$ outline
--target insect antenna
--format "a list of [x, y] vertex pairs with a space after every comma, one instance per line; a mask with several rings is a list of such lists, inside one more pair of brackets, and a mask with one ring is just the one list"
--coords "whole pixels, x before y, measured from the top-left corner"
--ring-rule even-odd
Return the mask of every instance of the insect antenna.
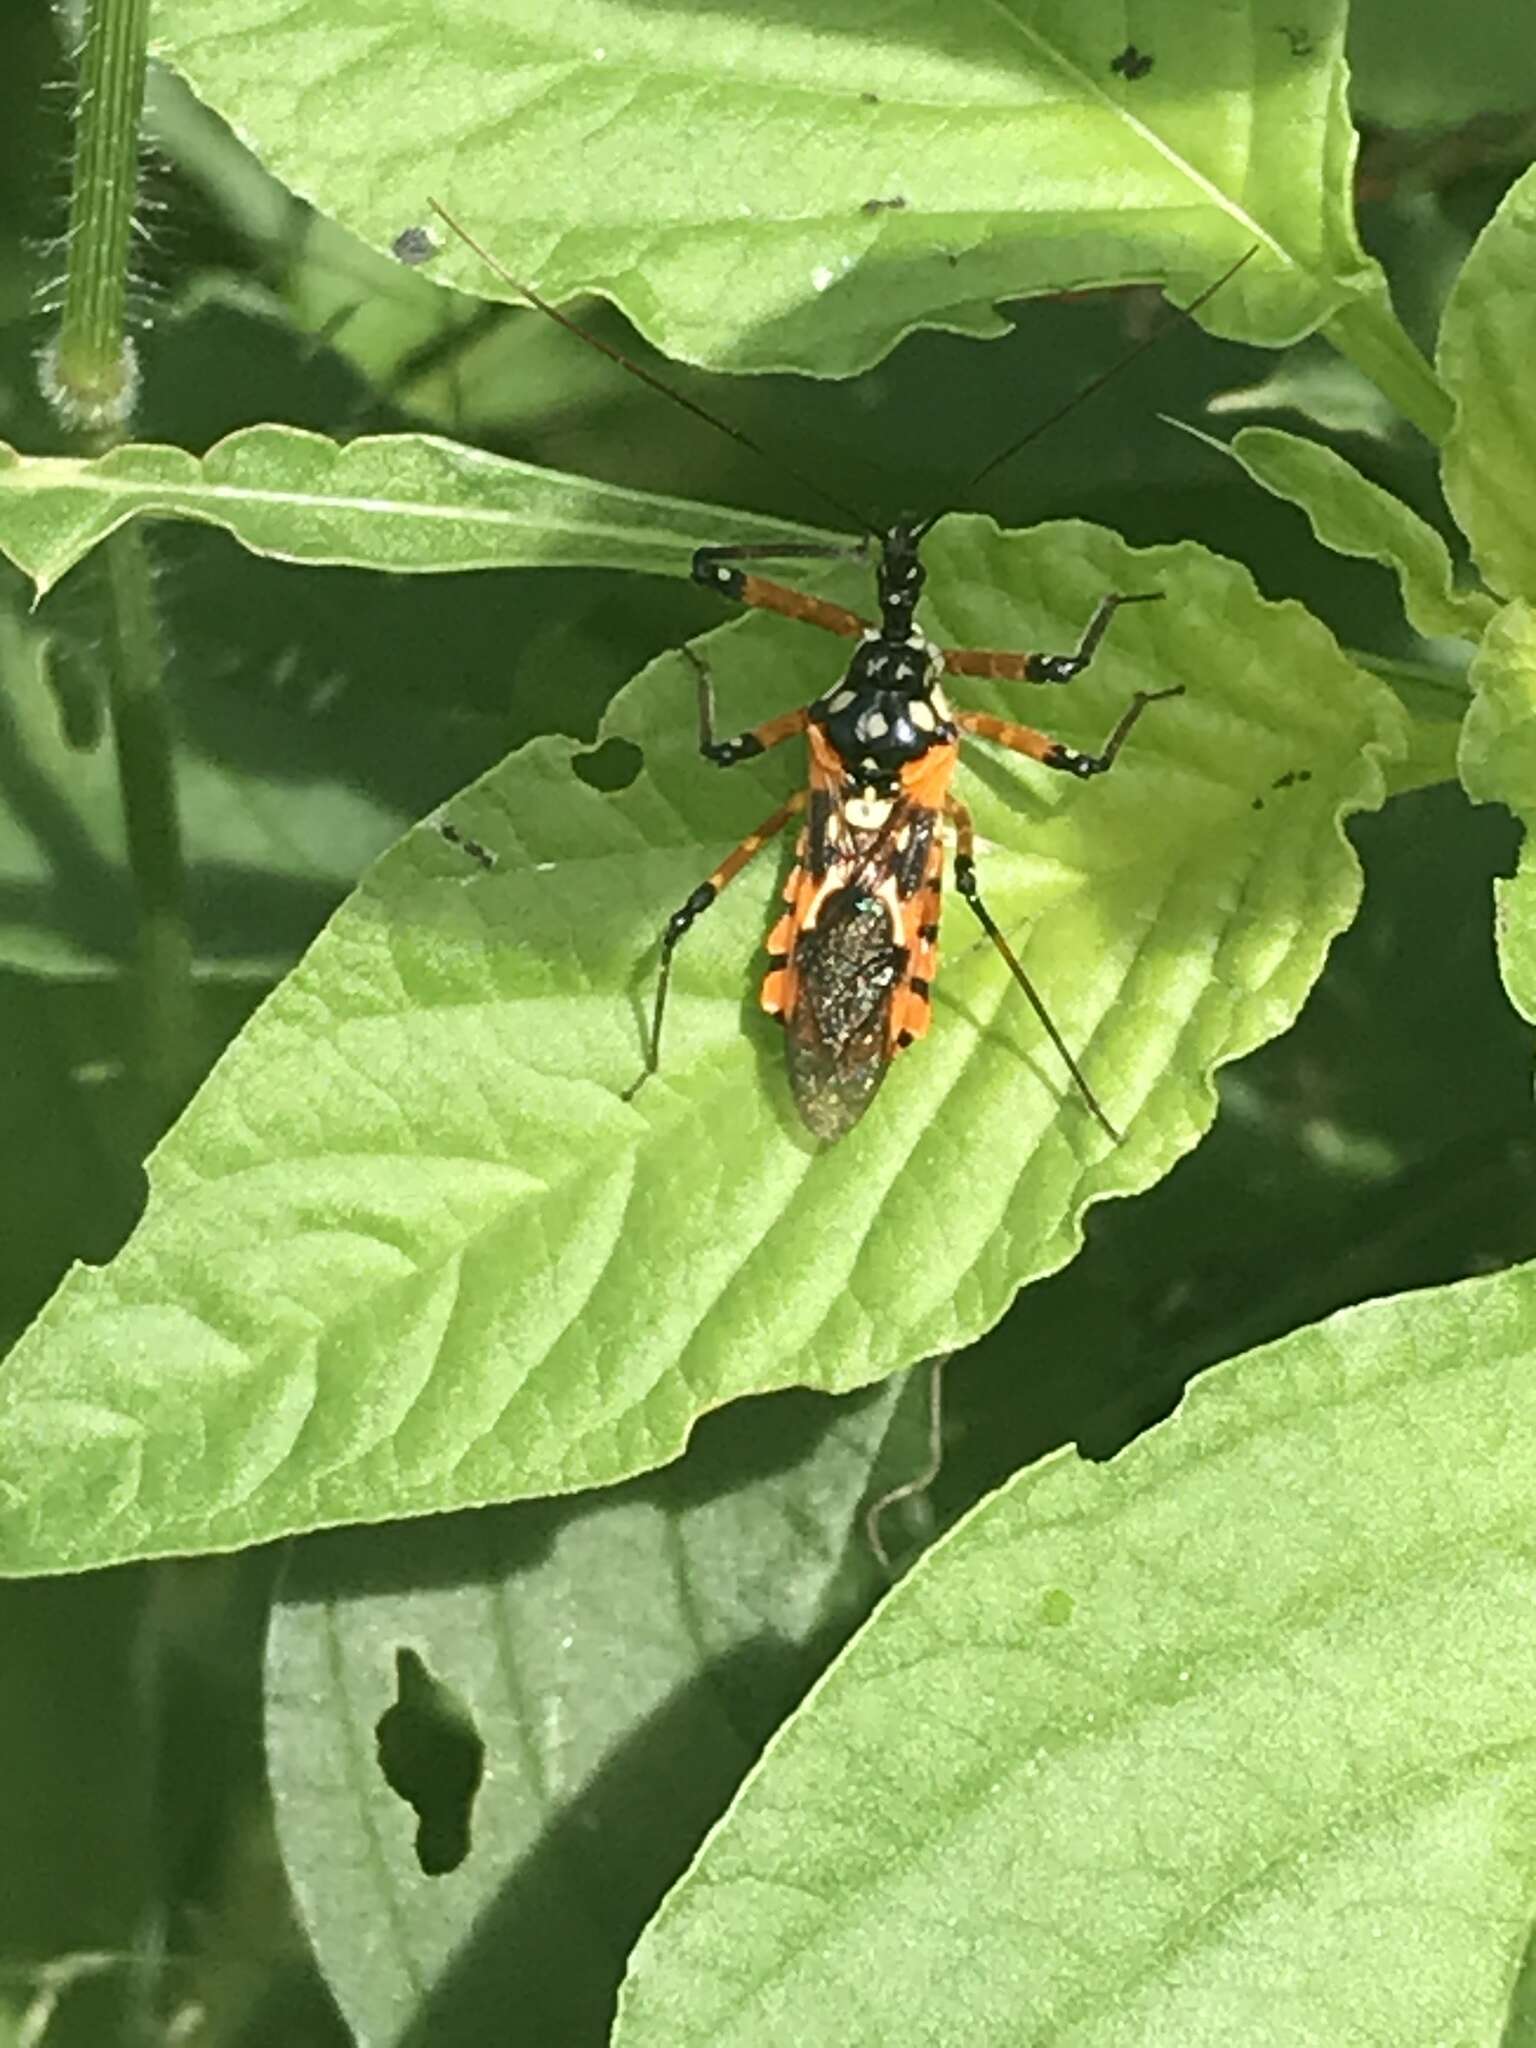
[[[1160, 322], [1149, 334], [1124, 353], [1003, 450], [991, 456], [966, 482], [956, 495], [963, 498], [995, 470], [1006, 464], [1177, 328], [1180, 321], [1188, 319], [1226, 285], [1257, 252], [1259, 244], [1254, 244], [1186, 307], [1174, 308], [1174, 317]], [[944, 508], [933, 513], [912, 528], [913, 538], [920, 541], [943, 515]]]
[[540, 312], [657, 392], [755, 455], [845, 517], [852, 520], [866, 537], [877, 538], [877, 529], [867, 515], [841, 500], [805, 471], [659, 377], [594, 332], [582, 326], [524, 282], [512, 276], [503, 264], [434, 197], [427, 203], [450, 230], [485, 263], [491, 271]]

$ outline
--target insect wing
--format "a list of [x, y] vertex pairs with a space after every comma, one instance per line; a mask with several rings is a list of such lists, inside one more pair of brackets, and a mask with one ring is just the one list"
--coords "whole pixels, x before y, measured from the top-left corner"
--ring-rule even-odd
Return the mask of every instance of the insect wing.
[[817, 1137], [835, 1140], [863, 1115], [884, 1077], [889, 1057], [889, 1015], [902, 970], [887, 904], [852, 882], [821, 897], [816, 925], [801, 934], [795, 950], [795, 1001], [786, 1019], [790, 1083], [803, 1119]]
[[913, 970], [909, 907], [917, 900], [939, 845], [935, 812], [900, 798], [879, 828], [854, 827], [843, 804], [835, 799], [824, 821], [825, 842], [819, 847], [808, 828], [800, 872], [792, 879], [786, 1015], [790, 1084], [802, 1118], [815, 1135], [827, 1141], [843, 1135], [867, 1110], [902, 1039], [897, 1023]]

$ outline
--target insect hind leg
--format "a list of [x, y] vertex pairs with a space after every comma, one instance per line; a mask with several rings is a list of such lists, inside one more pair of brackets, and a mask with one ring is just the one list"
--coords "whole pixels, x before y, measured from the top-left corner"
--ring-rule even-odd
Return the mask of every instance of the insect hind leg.
[[680, 942], [695, 922], [759, 850], [782, 831], [806, 807], [809, 791], [801, 791], [769, 816], [758, 828], [745, 837], [670, 916], [663, 930], [654, 1005], [643, 1070], [620, 1098], [627, 1102], [633, 1099], [646, 1080], [657, 1071], [673, 954]]
[[1121, 1142], [1121, 1134], [1106, 1115], [1093, 1090], [1008, 941], [979, 894], [975, 873], [973, 824], [968, 807], [953, 799], [947, 810], [956, 827], [957, 842], [954, 869], [956, 889], [970, 907], [1029, 1002], [1096, 1121], [1115, 1144]]

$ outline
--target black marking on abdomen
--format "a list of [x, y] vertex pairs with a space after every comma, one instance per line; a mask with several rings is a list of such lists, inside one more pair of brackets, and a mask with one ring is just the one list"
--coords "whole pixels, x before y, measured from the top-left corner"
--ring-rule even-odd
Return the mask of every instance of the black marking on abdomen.
[[904, 899], [914, 896], [922, 884], [930, 853], [937, 813], [916, 808], [911, 814], [907, 830], [907, 842], [893, 856], [891, 868], [899, 896]]
[[804, 864], [816, 881], [824, 880], [830, 869], [834, 853], [831, 830], [836, 808], [833, 793], [820, 787], [811, 790], [808, 814]]

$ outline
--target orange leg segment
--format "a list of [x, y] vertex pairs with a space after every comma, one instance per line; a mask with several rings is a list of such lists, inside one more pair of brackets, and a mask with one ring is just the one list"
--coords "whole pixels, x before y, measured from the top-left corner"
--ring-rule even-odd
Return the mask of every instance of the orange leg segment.
[[864, 546], [785, 542], [781, 543], [706, 546], [696, 551], [691, 568], [694, 580], [738, 602], [810, 624], [843, 637], [855, 638], [870, 629], [870, 622], [847, 608], [742, 569], [738, 564], [748, 560], [801, 558], [842, 559], [863, 554]]
[[1161, 691], [1136, 693], [1100, 752], [1086, 755], [1038, 730], [984, 713], [962, 711], [954, 713], [954, 721], [963, 731], [1039, 761], [1042, 765], [1086, 779], [1109, 771], [1141, 715], [1150, 704], [1184, 694], [1182, 684]]
[[979, 649], [945, 649], [942, 662], [947, 673], [1001, 681], [1017, 681], [1036, 684], [1068, 684], [1089, 665], [1117, 609], [1126, 604], [1161, 601], [1162, 592], [1135, 594], [1112, 593], [1101, 599], [1076, 650], [1068, 655]]

